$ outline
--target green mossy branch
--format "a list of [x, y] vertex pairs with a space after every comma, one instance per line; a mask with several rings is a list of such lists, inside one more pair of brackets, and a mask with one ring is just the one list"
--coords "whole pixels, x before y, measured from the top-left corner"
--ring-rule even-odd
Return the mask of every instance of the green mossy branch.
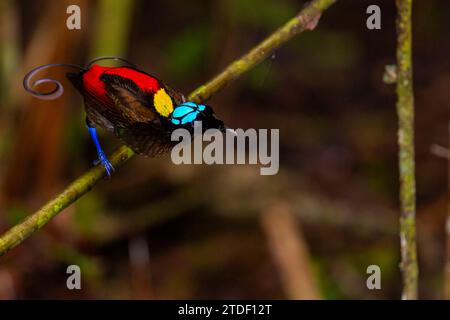
[[[314, 0], [307, 4], [299, 14], [273, 33], [259, 44], [242, 57], [232, 63], [221, 73], [206, 84], [200, 87], [190, 94], [189, 100], [199, 103], [206, 100], [223, 88], [229, 82], [237, 78], [244, 73], [248, 71], [272, 54], [273, 52], [302, 31], [314, 29], [320, 17], [322, 12], [332, 5], [337, 0]], [[105, 170], [100, 165], [92, 169], [69, 185], [66, 189], [36, 212], [28, 217], [23, 221], [6, 232], [0, 239], [0, 256], [4, 254], [27, 238], [45, 225], [54, 217], [64, 209], [88, 192], [100, 180], [105, 177]], [[116, 169], [121, 166], [134, 155], [133, 151], [126, 146], [122, 146], [109, 157], [112, 164]]]
[[417, 299], [418, 293], [418, 272], [416, 242], [415, 205], [415, 173], [414, 150], [414, 100], [412, 70], [412, 25], [411, 21], [412, 7], [412, 0], [396, 0], [397, 10], [397, 77], [396, 81], [397, 99], [398, 127], [399, 161], [400, 189], [401, 214], [400, 219], [401, 259], [401, 268], [403, 280], [403, 299]]

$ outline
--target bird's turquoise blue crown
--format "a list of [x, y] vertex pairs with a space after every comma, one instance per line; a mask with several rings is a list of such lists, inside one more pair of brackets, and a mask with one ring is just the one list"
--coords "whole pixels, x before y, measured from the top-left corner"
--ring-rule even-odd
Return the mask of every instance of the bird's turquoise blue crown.
[[195, 121], [200, 113], [205, 110], [206, 106], [202, 104], [197, 104], [193, 102], [185, 102], [175, 107], [172, 113], [171, 118], [171, 122], [175, 125], [182, 125], [191, 123]]

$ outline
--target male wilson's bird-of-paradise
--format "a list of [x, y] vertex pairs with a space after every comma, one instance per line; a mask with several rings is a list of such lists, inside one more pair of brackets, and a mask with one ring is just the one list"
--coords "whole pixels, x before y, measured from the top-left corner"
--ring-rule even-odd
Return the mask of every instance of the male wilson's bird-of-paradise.
[[[114, 169], [100, 145], [97, 135], [96, 126], [102, 127], [112, 132], [134, 151], [139, 154], [150, 156], [155, 156], [168, 152], [175, 143], [171, 139], [172, 132], [177, 129], [183, 128], [193, 132], [194, 126], [197, 121], [201, 123], [203, 131], [213, 128], [225, 131], [224, 122], [216, 118], [211, 107], [206, 105], [185, 101], [183, 95], [171, 89], [155, 77], [138, 69], [131, 63], [121, 58], [115, 57], [101, 57], [91, 61], [85, 68], [72, 64], [49, 64], [37, 67], [29, 72], [24, 78], [23, 84], [25, 89], [35, 97], [42, 99], [55, 99], [61, 96], [63, 92], [63, 87], [59, 81], [49, 78], [40, 79], [32, 82], [33, 76], [42, 70], [53, 67], [65, 67], [77, 69], [79, 72], [67, 73], [67, 77], [84, 98], [87, 126], [98, 153], [98, 162], [102, 164], [109, 176]], [[116, 67], [109, 67], [96, 64], [96, 62], [107, 59], [121, 61], [127, 65]], [[52, 91], [41, 93], [32, 88], [43, 83], [52, 83], [56, 86]]]

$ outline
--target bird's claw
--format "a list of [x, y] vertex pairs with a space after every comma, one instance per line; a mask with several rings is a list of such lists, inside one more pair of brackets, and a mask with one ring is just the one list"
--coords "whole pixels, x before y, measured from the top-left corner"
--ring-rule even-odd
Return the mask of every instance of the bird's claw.
[[105, 169], [108, 176], [111, 176], [111, 173], [115, 170], [114, 168], [103, 152], [101, 152], [99, 153], [99, 157], [98, 159], [94, 161], [94, 165], [97, 165], [101, 163], [102, 165]]

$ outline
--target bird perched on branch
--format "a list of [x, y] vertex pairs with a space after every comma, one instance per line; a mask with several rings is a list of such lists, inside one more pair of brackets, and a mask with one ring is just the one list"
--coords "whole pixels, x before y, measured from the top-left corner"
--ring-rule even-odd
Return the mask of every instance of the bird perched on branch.
[[[171, 89], [155, 77], [138, 69], [131, 63], [121, 58], [115, 57], [102, 57], [93, 60], [84, 68], [80, 66], [71, 64], [49, 64], [38, 67], [30, 71], [24, 78], [24, 88], [35, 97], [43, 99], [55, 99], [62, 95], [64, 89], [60, 82], [54, 79], [46, 78], [31, 82], [33, 76], [44, 69], [52, 67], [70, 67], [79, 71], [67, 73], [67, 77], [84, 98], [87, 126], [98, 153], [98, 162], [102, 164], [109, 176], [114, 169], [100, 145], [97, 135], [96, 126], [102, 127], [112, 132], [134, 151], [139, 154], [150, 156], [155, 156], [168, 152], [175, 143], [171, 139], [171, 134], [175, 129], [184, 128], [192, 132], [196, 121], [201, 121], [203, 131], [213, 128], [225, 131], [224, 122], [216, 118], [211, 107], [206, 105], [185, 101], [183, 95]], [[55, 87], [52, 91], [43, 93], [37, 91], [32, 88], [46, 82], [54, 83]], [[109, 59], [123, 62], [127, 65], [116, 67], [109, 67], [95, 64], [100, 61]]]

